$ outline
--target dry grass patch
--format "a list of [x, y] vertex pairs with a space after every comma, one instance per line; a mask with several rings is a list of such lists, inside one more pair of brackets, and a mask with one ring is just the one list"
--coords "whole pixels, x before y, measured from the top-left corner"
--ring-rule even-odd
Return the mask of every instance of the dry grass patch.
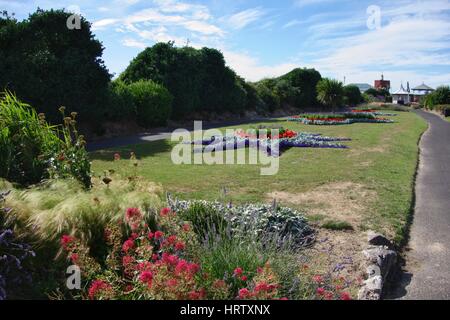
[[369, 190], [363, 185], [351, 182], [336, 182], [324, 185], [303, 193], [293, 193], [281, 191], [275, 191], [267, 194], [267, 199], [271, 200], [275, 199], [280, 202], [308, 208], [306, 215], [317, 216], [322, 216], [324, 220], [329, 219], [335, 221], [344, 221], [350, 224], [356, 229], [365, 219], [364, 215], [367, 211], [367, 209], [376, 199], [377, 195], [375, 191]]

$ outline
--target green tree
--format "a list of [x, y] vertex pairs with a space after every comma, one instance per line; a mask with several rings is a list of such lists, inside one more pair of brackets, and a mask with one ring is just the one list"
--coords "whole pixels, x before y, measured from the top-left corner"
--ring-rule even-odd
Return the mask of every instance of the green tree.
[[363, 101], [363, 98], [360, 90], [357, 86], [353, 85], [349, 85], [344, 87], [344, 99], [346, 104], [351, 106], [355, 106]]
[[39, 9], [26, 19], [20, 22], [8, 16], [0, 17], [0, 89], [7, 89], [16, 93], [19, 98], [31, 104], [40, 112], [44, 112], [49, 120], [55, 121], [59, 120], [58, 106], [66, 106], [68, 111], [77, 111], [84, 120], [98, 121], [98, 117], [103, 116], [107, 107], [105, 103], [107, 95], [110, 76], [101, 58], [103, 51], [102, 44], [92, 35], [90, 23], [81, 17], [81, 29], [68, 29], [66, 23], [71, 14], [62, 10], [54, 10], [46, 11]]
[[317, 87], [318, 96], [317, 97], [318, 101], [329, 107], [334, 111], [341, 105], [343, 100], [344, 94], [344, 90], [342, 82], [337, 80], [333, 79], [324, 78], [318, 82]]

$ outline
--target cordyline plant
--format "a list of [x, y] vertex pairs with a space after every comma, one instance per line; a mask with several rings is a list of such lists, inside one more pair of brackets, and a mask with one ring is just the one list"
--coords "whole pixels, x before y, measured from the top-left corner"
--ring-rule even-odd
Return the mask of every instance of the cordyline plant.
[[[129, 208], [126, 212], [123, 221], [108, 225], [105, 231], [105, 242], [109, 248], [109, 253], [103, 261], [98, 261], [89, 255], [89, 248], [73, 236], [64, 235], [61, 240], [61, 244], [71, 263], [78, 265], [82, 272], [82, 276], [87, 285], [79, 297], [85, 299], [165, 299], [169, 300], [182, 299], [194, 300], [205, 299], [225, 299], [231, 296], [240, 299], [279, 299], [277, 280], [268, 263], [259, 269], [245, 276], [239, 267], [231, 279], [213, 278], [203, 270], [198, 258], [198, 251], [200, 247], [192, 225], [183, 221], [175, 212], [168, 208], [163, 208], [157, 218], [158, 230], [151, 230], [144, 220], [144, 216], [138, 208]], [[238, 291], [230, 292], [233, 287], [229, 281], [238, 281], [240, 286]]]

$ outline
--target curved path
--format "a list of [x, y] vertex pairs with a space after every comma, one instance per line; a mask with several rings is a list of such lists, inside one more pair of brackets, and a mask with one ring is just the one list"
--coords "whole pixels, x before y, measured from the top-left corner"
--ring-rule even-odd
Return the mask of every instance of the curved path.
[[407, 273], [403, 277], [404, 299], [423, 299], [430, 300], [450, 299], [450, 123], [436, 115], [419, 110], [415, 112], [429, 122], [429, 128], [422, 138], [420, 144], [421, 153], [418, 174], [416, 184], [416, 203], [408, 254], [406, 260]]

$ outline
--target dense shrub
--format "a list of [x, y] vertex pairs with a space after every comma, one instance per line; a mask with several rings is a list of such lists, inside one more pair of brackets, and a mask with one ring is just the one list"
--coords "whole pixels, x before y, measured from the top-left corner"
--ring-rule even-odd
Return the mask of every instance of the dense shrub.
[[102, 44], [92, 35], [90, 23], [81, 17], [81, 28], [72, 30], [67, 27], [66, 22], [72, 14], [61, 10], [54, 10], [46, 11], [39, 9], [26, 19], [20, 22], [7, 16], [0, 19], [0, 91], [7, 89], [15, 92], [20, 99], [33, 105], [38, 111], [46, 114], [49, 121], [55, 121], [59, 120], [58, 107], [62, 105], [67, 107], [68, 112], [75, 111], [80, 113], [84, 120], [96, 122], [105, 114], [108, 84], [110, 80], [110, 76], [101, 58], [103, 50]]
[[294, 107], [302, 109], [303, 108], [310, 108], [318, 106], [317, 93], [317, 84], [322, 78], [319, 72], [314, 69], [298, 68], [293, 70], [285, 75], [278, 78], [281, 80], [285, 80], [289, 84], [291, 93], [290, 95], [293, 100], [292, 102]]
[[422, 103], [425, 107], [432, 110], [437, 108], [442, 109], [442, 107], [437, 107], [439, 106], [446, 105], [450, 104], [450, 87], [448, 86], [442, 86], [440, 87], [439, 87], [433, 92], [429, 94], [423, 98]]
[[111, 82], [109, 86], [109, 97], [108, 108], [106, 112], [106, 118], [115, 121], [125, 120], [123, 119], [132, 120], [136, 120], [136, 106], [133, 99], [133, 96], [129, 87], [129, 86], [122, 81], [118, 79]]
[[133, 102], [136, 108], [136, 113], [137, 123], [142, 126], [148, 128], [154, 126], [165, 125], [170, 116], [172, 109], [172, 96], [167, 89], [162, 86], [151, 81], [140, 80], [129, 85], [128, 88], [131, 94]]
[[360, 90], [357, 86], [353, 85], [349, 85], [344, 87], [344, 102], [346, 105], [353, 106], [357, 105], [362, 102], [363, 102], [363, 98]]
[[13, 95], [6, 92], [0, 99], [0, 177], [24, 185], [33, 184], [50, 177], [61, 178], [74, 178], [80, 181], [86, 187], [90, 187], [90, 164], [85, 147], [84, 137], [78, 134], [76, 127], [76, 113], [72, 113], [70, 117], [65, 117], [64, 107], [60, 107], [61, 115], [64, 119], [64, 124], [60, 126], [51, 126], [46, 122], [44, 114], [39, 114], [30, 106], [21, 102]]
[[238, 112], [243, 111], [246, 105], [246, 93], [235, 73], [230, 68], [226, 67], [222, 53], [215, 49], [205, 48], [199, 50], [189, 47], [176, 48], [173, 43], [159, 43], [146, 49], [137, 56], [119, 77], [128, 84], [142, 80], [151, 80], [166, 87], [174, 97], [172, 118], [179, 119], [191, 115], [192, 112], [211, 111], [215, 112], [234, 111]]
[[218, 202], [196, 201], [173, 201], [169, 198], [169, 204], [172, 210], [179, 212], [181, 216], [189, 218], [195, 222], [196, 220], [195, 213], [205, 218], [206, 222], [210, 221], [214, 222], [203, 225], [202, 232], [208, 228], [226, 225], [218, 230], [228, 229], [235, 237], [244, 236], [249, 236], [261, 239], [264, 243], [264, 237], [274, 235], [282, 242], [288, 241], [298, 246], [303, 246], [310, 243], [314, 236], [313, 230], [309, 226], [301, 213], [286, 207], [274, 207], [267, 205], [259, 205], [225, 206]]

